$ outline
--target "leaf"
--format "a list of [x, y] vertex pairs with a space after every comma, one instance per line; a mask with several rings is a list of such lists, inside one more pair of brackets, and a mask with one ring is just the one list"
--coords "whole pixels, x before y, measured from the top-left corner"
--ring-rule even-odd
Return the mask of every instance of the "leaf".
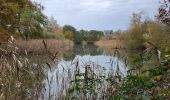
[[69, 88], [68, 91], [69, 94], [72, 94], [74, 92], [74, 88]]
[[160, 76], [155, 76], [154, 79], [158, 81], [160, 81], [160, 80], [162, 77], [162, 75], [158, 75]]
[[165, 55], [166, 58], [170, 57], [170, 55]]

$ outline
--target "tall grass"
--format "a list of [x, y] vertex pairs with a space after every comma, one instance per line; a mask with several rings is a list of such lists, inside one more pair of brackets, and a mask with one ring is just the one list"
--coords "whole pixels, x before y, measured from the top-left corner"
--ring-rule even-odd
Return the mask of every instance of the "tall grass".
[[28, 59], [19, 55], [17, 51], [18, 48], [15, 46], [13, 37], [9, 41], [9, 42], [7, 45], [7, 49], [2, 49], [1, 47], [0, 64], [0, 100], [29, 100], [38, 98], [41, 92], [41, 88], [43, 87], [42, 81], [44, 80], [45, 74], [44, 76], [43, 66], [29, 63]]
[[[22, 56], [18, 53], [18, 49], [14, 42], [14, 38], [11, 38], [8, 43], [6, 49], [0, 49], [1, 53], [0, 64], [0, 100], [31, 100], [35, 99], [46, 100], [73, 100], [71, 99], [80, 100], [115, 100], [138, 99], [168, 99], [170, 94], [169, 89], [170, 88], [169, 83], [169, 78], [170, 74], [169, 72], [170, 60], [163, 57], [160, 62], [160, 63], [150, 69], [144, 70], [140, 70], [145, 62], [150, 60], [142, 57], [143, 64], [138, 69], [138, 66], [131, 69], [128, 68], [127, 59], [120, 55], [119, 51], [116, 48], [115, 51], [112, 55], [112, 57], [108, 63], [110, 64], [110, 68], [106, 69], [105, 67], [101, 66], [96, 63], [91, 61], [89, 62], [84, 62], [77, 58], [72, 61], [71, 64], [66, 66], [60, 65], [54, 67], [49, 63], [45, 63], [41, 65], [29, 63], [28, 59]], [[47, 54], [49, 54], [49, 59], [52, 60], [54, 65], [58, 65], [58, 52], [52, 53], [48, 50], [48, 43], [45, 41], [43, 41], [44, 46]], [[127, 70], [124, 73], [121, 71], [121, 67], [125, 67], [123, 68]], [[123, 66], [119, 64], [120, 61], [125, 62]], [[46, 70], [45, 67], [49, 67], [49, 70]], [[146, 58], [151, 58], [150, 56]], [[45, 72], [48, 71], [48, 74]]]
[[[121, 68], [119, 67], [124, 67], [124, 69], [127, 69], [126, 63], [122, 66], [118, 63], [122, 58], [117, 50], [116, 50], [114, 54], [111, 56], [113, 56], [108, 63], [110, 63], [110, 68], [105, 68], [92, 61], [86, 62], [81, 61], [81, 59], [77, 58], [72, 61], [71, 65], [62, 65], [62, 64], [57, 66], [52, 71], [50, 70], [48, 74], [48, 78], [46, 80], [46, 86], [44, 90], [46, 90], [42, 99], [46, 100], [49, 99], [56, 100], [54, 99], [61, 100], [69, 100], [73, 99], [90, 100], [103, 100], [112, 99], [115, 95], [115, 97], [119, 95], [118, 89], [120, 89], [121, 81], [120, 79], [126, 76], [126, 72], [122, 74]], [[122, 59], [124, 60], [126, 60], [126, 59]]]
[[[46, 49], [45, 49], [43, 44], [42, 41], [44, 40], [40, 39], [32, 39], [30, 40], [26, 40], [28, 41], [22, 40], [16, 40], [15, 42], [16, 46], [20, 49], [17, 51], [21, 51], [20, 52], [25, 54], [25, 50], [28, 54], [33, 54], [35, 55], [40, 54], [38, 55], [46, 54]], [[46, 43], [47, 41], [48, 47], [47, 46], [48, 50], [52, 53], [55, 53], [57, 51], [61, 51], [67, 49], [68, 49], [73, 46], [73, 43], [69, 40], [63, 40], [49, 39], [45, 39]]]

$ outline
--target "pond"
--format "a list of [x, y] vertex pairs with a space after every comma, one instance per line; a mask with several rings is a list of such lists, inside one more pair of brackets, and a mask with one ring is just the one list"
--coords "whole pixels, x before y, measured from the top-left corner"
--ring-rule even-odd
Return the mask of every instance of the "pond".
[[[75, 45], [68, 50], [60, 50], [55, 60], [53, 62], [48, 56], [48, 54], [42, 55], [33, 55], [25, 56], [14, 54], [9, 58], [8, 56], [2, 56], [0, 61], [1, 75], [0, 80], [1, 78], [0, 84], [6, 84], [0, 87], [4, 94], [4, 97], [8, 100], [12, 99], [11, 95], [16, 95], [16, 100], [19, 98], [34, 98], [38, 97], [39, 100], [69, 100], [75, 98], [83, 100], [94, 100], [94, 98], [98, 100], [106, 100], [110, 97], [114, 96], [109, 89], [115, 91], [115, 90], [119, 91], [122, 83], [130, 74], [135, 74], [140, 75], [144, 71], [157, 66], [157, 60], [155, 55], [149, 52], [148, 54], [141, 54], [144, 52], [137, 50], [132, 50], [122, 49], [124, 50], [116, 49], [102, 49], [95, 45]], [[5, 79], [9, 79], [8, 83]], [[152, 58], [154, 60], [148, 60]], [[10, 84], [10, 87], [6, 87]], [[118, 91], [113, 93], [119, 93]]]
[[[125, 57], [121, 56], [118, 50], [114, 49], [110, 50], [113, 52], [109, 52], [106, 50], [101, 49], [95, 45], [75, 45], [73, 48], [62, 53], [62, 55], [59, 60], [59, 61], [54, 64], [51, 66], [51, 70], [48, 70], [47, 73], [48, 76], [46, 80], [44, 80], [45, 86], [45, 87], [42, 92], [41, 99], [48, 100], [62, 99], [62, 97], [67, 95], [67, 90], [72, 86], [71, 81], [75, 80], [75, 74], [76, 76], [78, 72], [81, 76], [81, 74], [85, 74], [88, 68], [88, 75], [89, 77], [94, 76], [94, 73], [97, 76], [116, 75], [118, 74], [122, 76], [123, 77], [125, 77], [127, 74], [128, 67], [127, 66]], [[108, 84], [104, 84], [105, 82], [103, 84], [103, 88]], [[81, 77], [80, 79], [83, 77], [79, 76]]]

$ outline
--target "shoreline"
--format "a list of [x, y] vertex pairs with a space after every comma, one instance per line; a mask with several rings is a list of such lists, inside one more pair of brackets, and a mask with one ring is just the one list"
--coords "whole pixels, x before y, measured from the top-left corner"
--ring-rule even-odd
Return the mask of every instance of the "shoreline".
[[[10, 44], [11, 43], [8, 43], [0, 45], [0, 49], [1, 48], [7, 51], [12, 51], [16, 49], [18, 50], [16, 51], [20, 54], [26, 54], [41, 55], [47, 53], [47, 51], [53, 54], [54, 54], [59, 51], [63, 50], [67, 50], [72, 47], [73, 47], [73, 42], [69, 40], [64, 40], [48, 39], [32, 39], [30, 40], [19, 40], [13, 41], [15, 42], [11, 44], [14, 46], [14, 47], [9, 46]], [[46, 43], [46, 47], [44, 46], [43, 41], [44, 40]]]
[[119, 40], [115, 39], [113, 40], [100, 40], [95, 42], [95, 45], [99, 46], [100, 48], [109, 49], [126, 49], [123, 43], [123, 40]]

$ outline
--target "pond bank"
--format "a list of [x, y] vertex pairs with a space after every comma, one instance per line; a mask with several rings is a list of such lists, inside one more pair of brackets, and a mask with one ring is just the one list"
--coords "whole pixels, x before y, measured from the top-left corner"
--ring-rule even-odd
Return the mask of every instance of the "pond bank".
[[[64, 40], [48, 39], [32, 39], [30, 40], [16, 40], [12, 45], [14, 45], [14, 47], [17, 47], [17, 52], [23, 54], [27, 53], [28, 54], [33, 54], [40, 55], [46, 53], [47, 51], [54, 54], [55, 53], [62, 50], [67, 50], [73, 46], [73, 42], [69, 40]], [[12, 52], [13, 48], [6, 46], [10, 44], [11, 46], [11, 44], [10, 43], [6, 43], [6, 44], [1, 45], [1, 48], [4, 48], [5, 50], [10, 49]], [[45, 41], [47, 48], [45, 48], [43, 41], [43, 40]]]
[[123, 40], [119, 40], [115, 39], [116, 40], [100, 40], [94, 43], [101, 48], [108, 49], [125, 49], [125, 47], [123, 43]]

